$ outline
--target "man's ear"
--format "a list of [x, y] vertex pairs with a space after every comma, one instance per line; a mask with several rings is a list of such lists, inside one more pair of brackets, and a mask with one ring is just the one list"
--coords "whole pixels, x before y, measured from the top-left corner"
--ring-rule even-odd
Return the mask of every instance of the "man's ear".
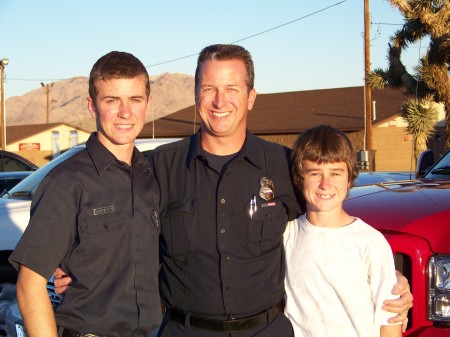
[[96, 106], [94, 102], [91, 97], [87, 97], [86, 100], [87, 107], [92, 118], [95, 119], [96, 119], [97, 115], [97, 111]]
[[249, 111], [252, 110], [256, 97], [257, 94], [255, 89], [254, 88], [250, 90], [248, 98], [248, 109]]
[[151, 111], [152, 107], [152, 97], [151, 94], [148, 98], [147, 105], [147, 107], [145, 115], [145, 119], [146, 119], [152, 110]]

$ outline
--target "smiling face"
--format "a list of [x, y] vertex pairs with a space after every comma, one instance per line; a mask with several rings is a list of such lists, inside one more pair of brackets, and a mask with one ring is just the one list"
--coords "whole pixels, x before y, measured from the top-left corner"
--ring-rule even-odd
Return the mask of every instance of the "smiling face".
[[309, 160], [305, 160], [303, 166], [303, 194], [307, 204], [307, 212], [318, 213], [332, 212], [338, 215], [343, 211], [342, 204], [347, 195], [347, 191], [350, 185], [347, 166], [345, 162], [327, 163], [317, 163]]
[[88, 108], [92, 117], [96, 119], [98, 135], [99, 141], [109, 150], [117, 156], [117, 150], [125, 148], [129, 150], [133, 148], [135, 139], [141, 131], [145, 122], [147, 107], [150, 102], [150, 98], [146, 93], [146, 80], [143, 75], [132, 78], [122, 78], [96, 81], [97, 94], [94, 102], [90, 96], [87, 100]]
[[202, 142], [212, 138], [219, 138], [223, 141], [232, 143], [239, 144], [237, 151], [240, 149], [245, 139], [248, 111], [252, 109], [256, 97], [256, 93], [254, 89], [249, 90], [246, 84], [246, 69], [243, 61], [238, 59], [232, 59], [230, 60], [210, 60], [203, 62], [199, 75], [199, 83], [196, 94], [196, 104], [202, 123]]

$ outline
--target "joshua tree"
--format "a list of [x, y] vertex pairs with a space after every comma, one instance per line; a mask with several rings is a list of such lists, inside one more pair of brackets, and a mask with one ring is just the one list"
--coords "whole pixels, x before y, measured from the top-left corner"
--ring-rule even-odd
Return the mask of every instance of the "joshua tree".
[[[369, 76], [368, 83], [372, 88], [382, 88], [387, 85], [405, 88], [411, 93], [415, 94], [419, 99], [409, 102], [411, 112], [411, 106], [416, 104], [415, 110], [419, 111], [428, 104], [430, 97], [436, 102], [442, 102], [446, 111], [445, 142], [445, 147], [450, 149], [450, 83], [449, 72], [450, 50], [450, 0], [387, 0], [393, 7], [399, 9], [405, 19], [404, 26], [391, 37], [388, 50], [389, 67], [387, 70], [377, 69]], [[415, 69], [416, 73], [412, 75], [408, 73], [401, 60], [401, 53], [411, 44], [427, 36], [431, 39], [427, 54], [420, 60], [420, 64]], [[412, 118], [418, 114], [412, 114]]]
[[414, 140], [413, 141], [415, 162], [417, 162], [419, 156], [422, 151], [426, 150], [428, 137], [433, 133], [437, 117], [437, 103], [432, 101], [432, 96], [423, 97], [420, 101], [417, 99], [412, 99], [403, 104], [401, 108], [401, 113], [407, 124], [407, 129], [409, 133], [413, 135]]

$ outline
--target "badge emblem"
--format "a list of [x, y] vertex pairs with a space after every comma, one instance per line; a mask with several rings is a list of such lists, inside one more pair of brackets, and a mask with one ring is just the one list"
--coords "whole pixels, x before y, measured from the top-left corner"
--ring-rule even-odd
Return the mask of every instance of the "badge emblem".
[[272, 180], [266, 177], [262, 177], [260, 181], [260, 187], [261, 185], [259, 192], [260, 197], [267, 201], [273, 199], [274, 197], [274, 185]]

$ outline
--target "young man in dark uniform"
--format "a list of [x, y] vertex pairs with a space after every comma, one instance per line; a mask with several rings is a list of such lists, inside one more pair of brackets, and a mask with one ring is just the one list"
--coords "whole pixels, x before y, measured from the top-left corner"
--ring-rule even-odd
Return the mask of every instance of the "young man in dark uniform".
[[[86, 148], [68, 159], [53, 169], [42, 182], [33, 198], [30, 222], [22, 238], [10, 258], [11, 262], [20, 269], [17, 290], [18, 299], [27, 332], [30, 337], [80, 336], [139, 337], [151, 337], [151, 331], [161, 323], [157, 276], [159, 264], [158, 257], [158, 239], [160, 228], [157, 220], [159, 197], [157, 185], [148, 162], [133, 145], [144, 124], [146, 112], [151, 100], [149, 79], [146, 69], [140, 61], [131, 54], [120, 52], [111, 52], [99, 59], [92, 68], [89, 81], [88, 109], [97, 122], [97, 132], [92, 134], [86, 144]], [[59, 264], [74, 282], [54, 316], [46, 289], [47, 280]]]
[[[161, 253], [160, 292], [167, 311], [159, 333], [160, 337], [188, 336], [221, 337], [235, 336], [242, 337], [293, 337], [292, 327], [283, 312], [285, 266], [282, 237], [287, 222], [301, 213], [289, 177], [289, 149], [263, 140], [247, 131], [247, 115], [255, 103], [254, 72], [251, 56], [243, 47], [232, 45], [213, 45], [203, 49], [199, 56], [195, 78], [196, 107], [202, 121], [200, 132], [181, 141], [160, 147], [154, 151], [152, 162], [161, 193]], [[399, 304], [404, 312], [407, 305]]]

